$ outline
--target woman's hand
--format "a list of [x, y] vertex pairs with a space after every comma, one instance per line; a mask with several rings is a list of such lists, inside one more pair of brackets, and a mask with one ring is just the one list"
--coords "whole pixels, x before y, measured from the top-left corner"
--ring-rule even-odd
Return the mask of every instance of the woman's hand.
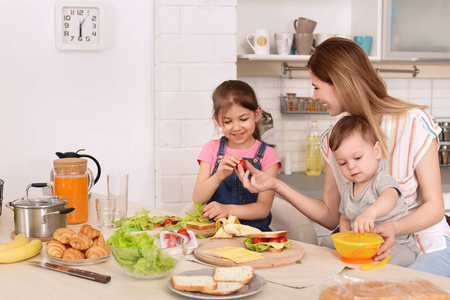
[[[264, 191], [273, 190], [277, 179], [264, 172], [258, 170], [250, 163], [246, 164], [247, 171], [245, 173], [243, 167], [239, 164], [236, 171], [237, 174], [244, 187], [248, 190], [253, 193], [259, 193]], [[253, 178], [249, 179], [250, 172]]]
[[395, 227], [393, 223], [391, 222], [383, 222], [374, 228], [373, 232], [382, 236], [385, 241], [381, 246], [378, 252], [374, 258], [375, 261], [380, 261], [387, 257], [390, 253], [391, 248], [395, 243]]
[[217, 170], [215, 174], [218, 178], [222, 181], [234, 172], [235, 172], [236, 165], [238, 164], [241, 158], [238, 156], [228, 156], [223, 158], [222, 158], [220, 162]]
[[214, 219], [215, 222], [221, 218], [228, 218], [231, 213], [230, 206], [219, 203], [215, 201], [213, 201], [205, 206], [202, 210], [202, 216], [200, 217], [205, 218]]

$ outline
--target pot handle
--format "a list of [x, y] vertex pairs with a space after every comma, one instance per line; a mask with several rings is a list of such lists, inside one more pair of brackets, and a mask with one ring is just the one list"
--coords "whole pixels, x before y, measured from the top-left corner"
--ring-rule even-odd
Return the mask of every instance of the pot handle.
[[52, 193], [52, 195], [54, 195], [53, 186], [48, 183], [44, 183], [46, 182], [42, 183], [33, 183], [28, 185], [26, 189], [26, 197], [28, 200], [28, 192], [31, 187], [38, 188], [42, 188], [49, 187]]
[[42, 224], [46, 224], [46, 216], [52, 215], [67, 214], [75, 210], [74, 206], [69, 208], [65, 208], [58, 211], [56, 211], [49, 213], [43, 215], [41, 221]]

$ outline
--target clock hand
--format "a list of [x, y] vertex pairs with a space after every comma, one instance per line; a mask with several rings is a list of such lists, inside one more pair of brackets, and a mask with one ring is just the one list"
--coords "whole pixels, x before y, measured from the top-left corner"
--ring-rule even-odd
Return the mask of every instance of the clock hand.
[[79, 37], [82, 37], [82, 26], [84, 22], [89, 15], [89, 10], [86, 15], [83, 19], [84, 20], [80, 21], [79, 30]]

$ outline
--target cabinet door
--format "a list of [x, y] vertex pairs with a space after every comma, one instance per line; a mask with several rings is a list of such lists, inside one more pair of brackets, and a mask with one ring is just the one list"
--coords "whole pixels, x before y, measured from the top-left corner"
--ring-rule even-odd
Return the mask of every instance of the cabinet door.
[[383, 59], [398, 60], [433, 60], [450, 59], [450, 1], [446, 0], [385, 0], [384, 29], [384, 46]]

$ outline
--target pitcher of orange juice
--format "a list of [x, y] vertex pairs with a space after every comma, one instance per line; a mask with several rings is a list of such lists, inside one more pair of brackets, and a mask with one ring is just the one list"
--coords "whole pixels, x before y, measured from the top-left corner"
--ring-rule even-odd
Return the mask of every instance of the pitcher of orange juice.
[[87, 159], [79, 158], [63, 158], [61, 159], [54, 160], [54, 179], [55, 195], [61, 198], [66, 198], [68, 201], [67, 207], [74, 207], [75, 209], [72, 213], [68, 215], [67, 224], [77, 224], [86, 222], [88, 218], [88, 194], [94, 183], [94, 177], [92, 172], [87, 167]]

